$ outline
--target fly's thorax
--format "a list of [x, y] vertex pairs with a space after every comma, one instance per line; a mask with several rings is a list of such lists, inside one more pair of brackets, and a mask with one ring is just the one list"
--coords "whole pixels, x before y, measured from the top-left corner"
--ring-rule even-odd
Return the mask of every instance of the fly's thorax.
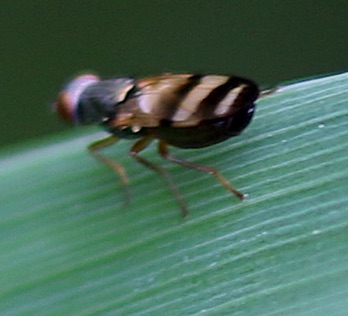
[[107, 119], [102, 122], [102, 126], [109, 132], [119, 138], [123, 138], [127, 139], [138, 138], [146, 134], [148, 129], [142, 125], [141, 119], [136, 118], [139, 109], [137, 95], [138, 97], [138, 92], [136, 88], [135, 88], [125, 101], [118, 104], [115, 109], [116, 109], [115, 113]]
[[118, 112], [118, 106], [126, 101], [134, 87], [134, 80], [130, 78], [117, 78], [119, 79], [105, 80], [89, 85], [81, 94], [76, 108], [78, 121], [81, 124], [101, 123], [109, 120], [115, 117]]

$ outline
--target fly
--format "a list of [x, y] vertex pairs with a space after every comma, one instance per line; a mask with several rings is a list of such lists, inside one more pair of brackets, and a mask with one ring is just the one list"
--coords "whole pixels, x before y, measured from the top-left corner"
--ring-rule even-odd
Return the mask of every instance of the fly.
[[139, 155], [153, 140], [158, 140], [158, 152], [164, 159], [183, 166], [210, 174], [231, 193], [241, 200], [245, 198], [244, 194], [238, 190], [215, 168], [208, 166], [204, 166], [175, 157], [170, 154], [168, 146], [173, 146], [186, 149], [207, 147], [238, 135], [250, 122], [255, 110], [255, 101], [259, 96], [260, 92], [258, 86], [251, 80], [235, 76], [187, 74], [168, 74], [141, 79], [127, 78], [128, 77], [103, 80], [92, 74], [83, 74], [70, 81], [61, 91], [55, 104], [58, 113], [66, 121], [76, 124], [100, 124], [111, 134], [107, 137], [92, 143], [87, 148], [92, 155], [118, 173], [125, 188], [129, 201], [128, 184], [128, 179], [124, 168], [115, 161], [101, 154], [102, 149], [115, 143], [120, 139], [137, 139], [130, 150], [130, 155], [141, 164], [162, 176], [167, 183], [180, 206], [183, 216], [188, 215], [188, 209], [184, 200], [176, 185], [166, 170]]

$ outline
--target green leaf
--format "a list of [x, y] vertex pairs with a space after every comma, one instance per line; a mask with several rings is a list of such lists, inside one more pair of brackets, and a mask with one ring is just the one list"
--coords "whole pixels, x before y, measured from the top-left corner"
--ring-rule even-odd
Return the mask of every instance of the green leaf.
[[259, 100], [255, 119], [242, 135], [218, 145], [199, 150], [185, 151], [173, 148], [172, 153], [190, 161], [217, 167], [234, 185], [250, 197], [242, 202], [233, 197], [210, 176], [161, 161], [153, 145], [143, 153], [146, 158], [165, 167], [174, 177], [189, 206], [190, 214], [184, 220], [171, 193], [160, 178], [131, 159], [127, 153], [132, 143], [125, 141], [105, 151], [124, 165], [131, 180], [132, 203], [125, 209], [122, 188], [115, 174], [88, 155], [85, 150], [87, 144], [98, 137], [94, 129], [81, 129], [17, 147], [1, 150], [0, 237], [0, 311], [2, 315], [58, 315], [69, 314], [162, 315], [347, 315], [348, 305], [348, 73], [285, 86], [271, 96]]

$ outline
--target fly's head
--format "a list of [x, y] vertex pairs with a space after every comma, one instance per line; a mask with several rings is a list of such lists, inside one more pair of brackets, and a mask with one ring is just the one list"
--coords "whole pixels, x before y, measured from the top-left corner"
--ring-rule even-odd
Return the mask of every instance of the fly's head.
[[114, 117], [117, 111], [117, 105], [126, 101], [129, 94], [134, 88], [134, 80], [130, 78], [121, 78], [106, 80], [101, 80], [98, 76], [91, 74], [84, 74], [75, 78], [66, 84], [60, 93], [54, 105], [58, 113], [63, 120], [75, 124], [86, 124], [101, 123]]

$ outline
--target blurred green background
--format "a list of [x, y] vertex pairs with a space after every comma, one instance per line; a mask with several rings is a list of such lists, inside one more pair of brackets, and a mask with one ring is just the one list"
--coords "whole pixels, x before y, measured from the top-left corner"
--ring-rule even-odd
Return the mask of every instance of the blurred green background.
[[35, 0], [1, 0], [0, 7], [0, 102], [1, 109], [0, 146], [55, 132], [67, 127], [56, 118], [51, 109], [51, 104], [62, 84], [78, 72], [91, 69], [103, 76], [141, 76], [157, 74], [163, 72], [179, 72], [194, 71], [206, 73], [232, 73], [252, 78], [262, 85], [270, 85], [299, 78], [347, 70], [348, 62], [348, 0], [315, 0], [311, 1], [289, 0], [248, 1], [220, 0], [171, 1], [159, 0], [103, 1], [61, 0], [57, 1]]

